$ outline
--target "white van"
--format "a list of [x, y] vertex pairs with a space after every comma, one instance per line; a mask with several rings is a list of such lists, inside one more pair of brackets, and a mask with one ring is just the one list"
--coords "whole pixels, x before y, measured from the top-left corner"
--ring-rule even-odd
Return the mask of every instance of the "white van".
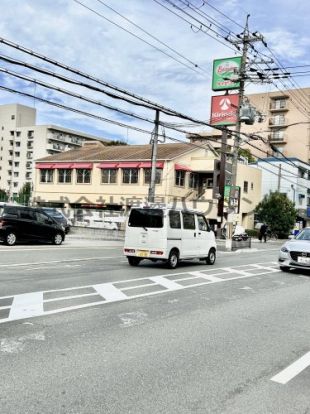
[[144, 259], [149, 259], [153, 261], [161, 260], [165, 260], [169, 268], [175, 268], [180, 260], [198, 258], [211, 265], [215, 264], [216, 254], [216, 245], [215, 236], [203, 214], [193, 210], [187, 210], [179, 208], [159, 208], [146, 207], [142, 208], [133, 208], [130, 213], [126, 226], [124, 250], [124, 254], [128, 259], [129, 265], [136, 266]]

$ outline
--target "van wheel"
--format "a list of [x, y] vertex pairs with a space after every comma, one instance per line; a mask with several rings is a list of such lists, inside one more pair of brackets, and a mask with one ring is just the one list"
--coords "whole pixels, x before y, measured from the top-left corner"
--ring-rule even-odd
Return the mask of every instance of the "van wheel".
[[208, 257], [206, 259], [206, 263], [209, 265], [214, 265], [216, 258], [216, 250], [213, 248], [211, 248], [209, 252]]
[[63, 238], [61, 233], [56, 233], [53, 238], [53, 244], [57, 245], [61, 245], [63, 241]]
[[127, 256], [128, 262], [131, 266], [138, 266], [141, 260], [140, 258], [132, 256]]
[[173, 269], [177, 267], [179, 262], [179, 254], [177, 250], [172, 250], [169, 255], [169, 257], [166, 263], [168, 268]]
[[284, 272], [287, 272], [291, 269], [289, 267], [285, 266], [280, 266], [280, 270]]
[[16, 239], [17, 241], [16, 234], [14, 232], [10, 232], [6, 234], [5, 241], [6, 245], [12, 246], [16, 244]]

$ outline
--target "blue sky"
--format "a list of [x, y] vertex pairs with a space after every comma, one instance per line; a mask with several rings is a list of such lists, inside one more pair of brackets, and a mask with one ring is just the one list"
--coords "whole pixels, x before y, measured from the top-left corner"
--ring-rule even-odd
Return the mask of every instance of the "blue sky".
[[[310, 13], [310, 7], [306, 1], [271, 0], [217, 1], [189, 0], [190, 9], [186, 0], [169, 0], [182, 9], [172, 8], [174, 12], [189, 20], [187, 13], [191, 13], [199, 20], [207, 23], [206, 16], [214, 21], [208, 29], [199, 29], [200, 23], [192, 20], [197, 26], [192, 26], [158, 4], [170, 5], [164, 0], [78, 0], [97, 13], [91, 11], [72, 0], [1, 0], [0, 36], [93, 75], [115, 85], [197, 118], [207, 121], [210, 117], [211, 75], [213, 59], [238, 55], [234, 51], [209, 36], [214, 34], [213, 30], [227, 30], [234, 34], [240, 33], [245, 22], [246, 15], [250, 14], [249, 24], [251, 33], [257, 31], [263, 34], [269, 47], [284, 66], [310, 65], [310, 44], [308, 24]], [[52, 107], [35, 100], [22, 97], [0, 90], [0, 104], [17, 102], [38, 108], [38, 123], [52, 123], [113, 139], [122, 139], [132, 143], [148, 143], [150, 136]], [[108, 118], [151, 130], [151, 125], [108, 110], [14, 78], [0, 72], [0, 85], [26, 92]], [[61, 81], [1, 61], [0, 66], [87, 96], [140, 114], [152, 119], [155, 113], [107, 98], [102, 94], [71, 86]], [[118, 28], [96, 13], [115, 22], [192, 67], [189, 60], [204, 70], [201, 75], [179, 63]], [[1, 54], [12, 57], [54, 70], [55, 68], [0, 44]], [[188, 59], [187, 61], [143, 33], [104, 5], [109, 6], [141, 27]], [[247, 84], [246, 92], [265, 92], [275, 89], [273, 85]], [[309, 77], [295, 77], [298, 86], [309, 87]], [[268, 56], [271, 52], [258, 42], [257, 49]], [[292, 87], [286, 80], [284, 85], [277, 83], [281, 89]], [[182, 135], [166, 131], [182, 139]], [[171, 122], [182, 122], [173, 118]], [[66, 75], [75, 78], [71, 73]]]

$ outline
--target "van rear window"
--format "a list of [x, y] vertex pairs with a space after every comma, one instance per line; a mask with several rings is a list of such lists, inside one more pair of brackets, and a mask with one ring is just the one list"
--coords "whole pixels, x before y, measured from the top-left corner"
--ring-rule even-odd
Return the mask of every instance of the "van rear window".
[[128, 224], [128, 226], [133, 227], [158, 228], [163, 228], [163, 210], [159, 209], [133, 209], [130, 214]]

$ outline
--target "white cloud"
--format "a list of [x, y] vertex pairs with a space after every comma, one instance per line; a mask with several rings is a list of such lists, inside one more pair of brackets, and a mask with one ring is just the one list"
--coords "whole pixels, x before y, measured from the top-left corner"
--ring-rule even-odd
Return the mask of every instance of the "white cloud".
[[[189, 25], [152, 1], [131, 0], [129, 1], [103, 0], [108, 4], [127, 17], [197, 64], [207, 72], [202, 77], [176, 62], [71, 0], [16, 0], [12, 8], [12, 0], [2, 0], [1, 7], [0, 36], [27, 47], [123, 88], [199, 119], [208, 120], [210, 108], [212, 60], [216, 58], [233, 56], [234, 52], [211, 38], [202, 31], [192, 30]], [[241, 1], [232, 0], [211, 3], [226, 14], [226, 18], [207, 5], [198, 9], [226, 28], [238, 34], [242, 29], [228, 19], [234, 19], [243, 26], [247, 12], [251, 12], [250, 24], [253, 31], [257, 29], [266, 35], [269, 44], [279, 57], [284, 59], [286, 65], [296, 64], [296, 57], [304, 62], [309, 53], [309, 40], [307, 36], [307, 26], [303, 24], [300, 16], [292, 13], [289, 20], [279, 4], [290, 10], [293, 6], [289, 2], [269, 1], [263, 3], [252, 0]], [[36, 102], [39, 123], [54, 123], [100, 135], [126, 139], [128, 135], [130, 142], [149, 142], [149, 137], [138, 133]], [[36, 94], [98, 115], [122, 121], [151, 131], [153, 127], [145, 122], [130, 120], [107, 110], [54, 92], [47, 92], [44, 88], [36, 87]], [[98, 92], [88, 91], [14, 66], [14, 70], [29, 74], [45, 81], [141, 114], [154, 119], [154, 113], [119, 101], [114, 101]], [[80, 0], [90, 7], [152, 43], [156, 42], [109, 10], [96, 0]], [[33, 105], [33, 99], [27, 99], [0, 91], [0, 103], [17, 102]], [[0, 44], [1, 53], [9, 55], [42, 66], [42, 62], [14, 51]], [[33, 93], [34, 87], [1, 75], [0, 82]], [[301, 2], [297, 1], [293, 7], [306, 13]], [[77, 79], [77, 76], [58, 70], [57, 71]], [[252, 85], [251, 92], [263, 89]], [[202, 1], [190, 0], [200, 7]], [[183, 138], [181, 134], [168, 133]], [[163, 49], [165, 47], [157, 43], [158, 48]], [[1, 63], [1, 66], [12, 67]], [[174, 118], [173, 122], [180, 122]], [[213, 22], [212, 29], [216, 28]], [[165, 49], [170, 54], [171, 50]]]

